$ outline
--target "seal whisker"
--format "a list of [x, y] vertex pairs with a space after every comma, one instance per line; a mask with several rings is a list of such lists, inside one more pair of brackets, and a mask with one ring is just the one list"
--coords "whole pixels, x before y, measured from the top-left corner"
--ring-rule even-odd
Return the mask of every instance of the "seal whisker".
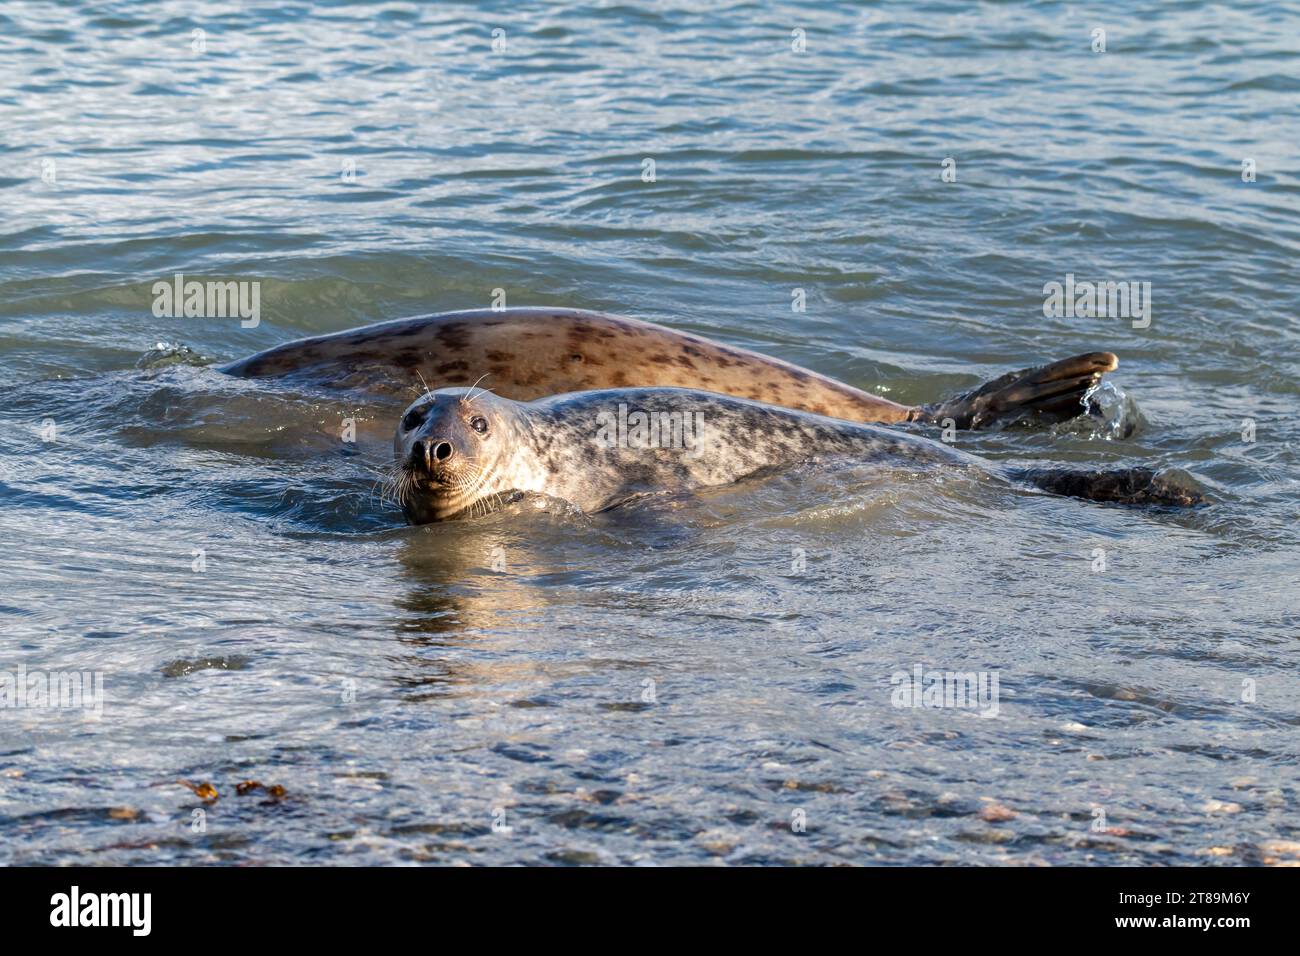
[[[376, 482], [380, 487], [379, 492], [380, 505], [391, 503], [399, 507], [401, 506], [405, 497], [404, 489], [406, 476], [401, 469], [393, 469], [382, 475], [380, 481]], [[370, 495], [374, 496], [374, 487]]]
[[470, 517], [484, 517], [494, 510], [502, 497], [501, 493], [497, 492], [493, 492], [487, 496], [476, 500], [471, 506], [471, 510]]
[[368, 498], [372, 503], [376, 496], [378, 490], [379, 503], [381, 508], [385, 502], [385, 497], [387, 482], [387, 476], [382, 474], [372, 483]]
[[[471, 404], [478, 396], [473, 396], [473, 390], [491, 373], [484, 373], [469, 389], [461, 398], [461, 403], [467, 406]], [[489, 390], [485, 389], [480, 392], [480, 395]]]
[[419, 368], [417, 366], [414, 370], [416, 374], [419, 378], [424, 389], [424, 390], [420, 395], [421, 399], [425, 395], [429, 394], [431, 391]]

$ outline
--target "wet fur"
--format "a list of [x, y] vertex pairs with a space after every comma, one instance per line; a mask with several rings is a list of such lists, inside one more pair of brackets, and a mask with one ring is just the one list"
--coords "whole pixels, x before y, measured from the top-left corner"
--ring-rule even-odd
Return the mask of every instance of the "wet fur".
[[975, 427], [1040, 409], [1065, 418], [1081, 413], [1080, 396], [1117, 362], [1111, 353], [1091, 353], [999, 379], [996, 390], [987, 387], [934, 406], [904, 406], [784, 361], [647, 322], [597, 312], [563, 309], [518, 308], [457, 312], [392, 321], [291, 342], [220, 367], [223, 372], [243, 377], [283, 377], [331, 387], [399, 394], [426, 382], [434, 387], [468, 385], [481, 376], [486, 385], [505, 398], [526, 401], [560, 393], [628, 387], [676, 387], [701, 389], [854, 421], [891, 423], [912, 420], [943, 423], [950, 418], [960, 427]]
[[[1129, 469], [1089, 472], [1057, 469], [1009, 470], [927, 438], [868, 424], [851, 422], [698, 390], [667, 388], [601, 390], [566, 394], [524, 403], [456, 387], [426, 394], [406, 410], [419, 424], [407, 428], [407, 414], [399, 424], [394, 447], [403, 510], [412, 524], [485, 513], [511, 493], [531, 492], [562, 499], [589, 513], [601, 511], [642, 495], [688, 491], [729, 484], [759, 473], [804, 462], [835, 460], [965, 468], [973, 472], [1088, 500], [1186, 506], [1204, 501], [1198, 493], [1179, 487], [1146, 470]], [[702, 428], [694, 448], [646, 448], [600, 442], [602, 412], [618, 417], [621, 405], [630, 413], [701, 415]], [[456, 450], [446, 464], [433, 463], [426, 449], [444, 441]], [[476, 417], [487, 423], [482, 436], [471, 427]]]

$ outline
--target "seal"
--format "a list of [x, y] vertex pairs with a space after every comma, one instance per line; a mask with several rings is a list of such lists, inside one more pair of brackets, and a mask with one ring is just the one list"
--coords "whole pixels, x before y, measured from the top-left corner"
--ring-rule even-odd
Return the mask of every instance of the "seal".
[[510, 497], [527, 492], [561, 499], [588, 513], [603, 511], [638, 497], [719, 486], [800, 463], [838, 460], [966, 469], [977, 474], [1089, 500], [1190, 506], [1202, 502], [1202, 496], [1144, 468], [1089, 472], [1056, 468], [1011, 470], [921, 436], [699, 390], [668, 388], [613, 389], [571, 393], [520, 403], [480, 389], [446, 388], [427, 393], [408, 407], [397, 425], [394, 441], [395, 468], [387, 487], [411, 524], [485, 514]]
[[525, 401], [559, 393], [625, 387], [679, 387], [696, 388], [854, 421], [889, 423], [915, 421], [973, 429], [1020, 419], [1046, 423], [1075, 417], [1085, 411], [1084, 397], [1119, 361], [1111, 352], [1089, 352], [1036, 368], [1009, 373], [970, 392], [931, 405], [905, 406], [785, 361], [649, 322], [597, 312], [565, 309], [517, 308], [447, 313], [390, 321], [287, 343], [217, 368], [240, 377], [286, 377], [322, 386], [409, 395], [411, 387], [468, 386], [480, 378], [501, 397]]

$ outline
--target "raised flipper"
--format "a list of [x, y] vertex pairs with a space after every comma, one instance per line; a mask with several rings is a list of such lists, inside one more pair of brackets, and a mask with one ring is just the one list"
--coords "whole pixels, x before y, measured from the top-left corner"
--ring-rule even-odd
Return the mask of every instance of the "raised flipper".
[[1171, 475], [1144, 468], [1115, 469], [1096, 471], [1061, 468], [1035, 468], [1011, 471], [1014, 479], [1052, 493], [1092, 501], [1137, 505], [1165, 505], [1179, 507], [1191, 507], [1208, 503], [1208, 498], [1198, 490], [1174, 479]]
[[1118, 358], [1111, 352], [1092, 352], [1078, 355], [1043, 366], [1009, 373], [986, 383], [974, 390], [939, 403], [921, 406], [914, 410], [910, 420], [943, 425], [950, 418], [958, 429], [978, 429], [997, 422], [1006, 423], [1021, 420], [1049, 423], [1070, 419], [1086, 412], [1084, 396], [1106, 373], [1117, 368]]

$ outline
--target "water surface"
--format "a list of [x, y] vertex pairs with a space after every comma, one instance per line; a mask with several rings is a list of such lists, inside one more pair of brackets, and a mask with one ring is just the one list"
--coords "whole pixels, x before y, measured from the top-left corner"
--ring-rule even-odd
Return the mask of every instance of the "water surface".
[[[101, 672], [107, 699], [99, 721], [53, 709], [0, 710], [0, 859], [12, 863], [1251, 863], [1293, 857], [1300, 836], [1297, 494], [1300, 9], [1295, 3], [981, 4], [252, 4], [227, 12], [182, 3], [8, 3], [0, 14], [0, 274], [0, 669]], [[1001, 460], [1173, 466], [1192, 472], [1217, 502], [1189, 515], [1098, 506], [939, 473], [799, 472], [658, 507], [586, 517], [519, 507], [480, 521], [410, 529], [371, 492], [397, 410], [391, 403], [229, 378], [205, 366], [298, 337], [406, 315], [490, 305], [498, 289], [510, 305], [562, 305], [628, 313], [783, 357], [904, 402], [930, 401], [1005, 371], [1096, 348], [1112, 349], [1145, 424], [1122, 440], [1087, 425], [960, 435], [959, 446]], [[154, 317], [151, 286], [176, 274], [260, 281], [262, 321]], [[1066, 276], [1153, 284], [1150, 328], [1117, 319], [1044, 317], [1043, 285]], [[893, 675], [916, 668], [997, 675], [999, 712], [896, 707]], [[235, 791], [245, 779], [286, 788], [283, 798]], [[338, 441], [343, 418], [358, 422], [358, 444]], [[207, 804], [176, 781], [217, 788]]]

